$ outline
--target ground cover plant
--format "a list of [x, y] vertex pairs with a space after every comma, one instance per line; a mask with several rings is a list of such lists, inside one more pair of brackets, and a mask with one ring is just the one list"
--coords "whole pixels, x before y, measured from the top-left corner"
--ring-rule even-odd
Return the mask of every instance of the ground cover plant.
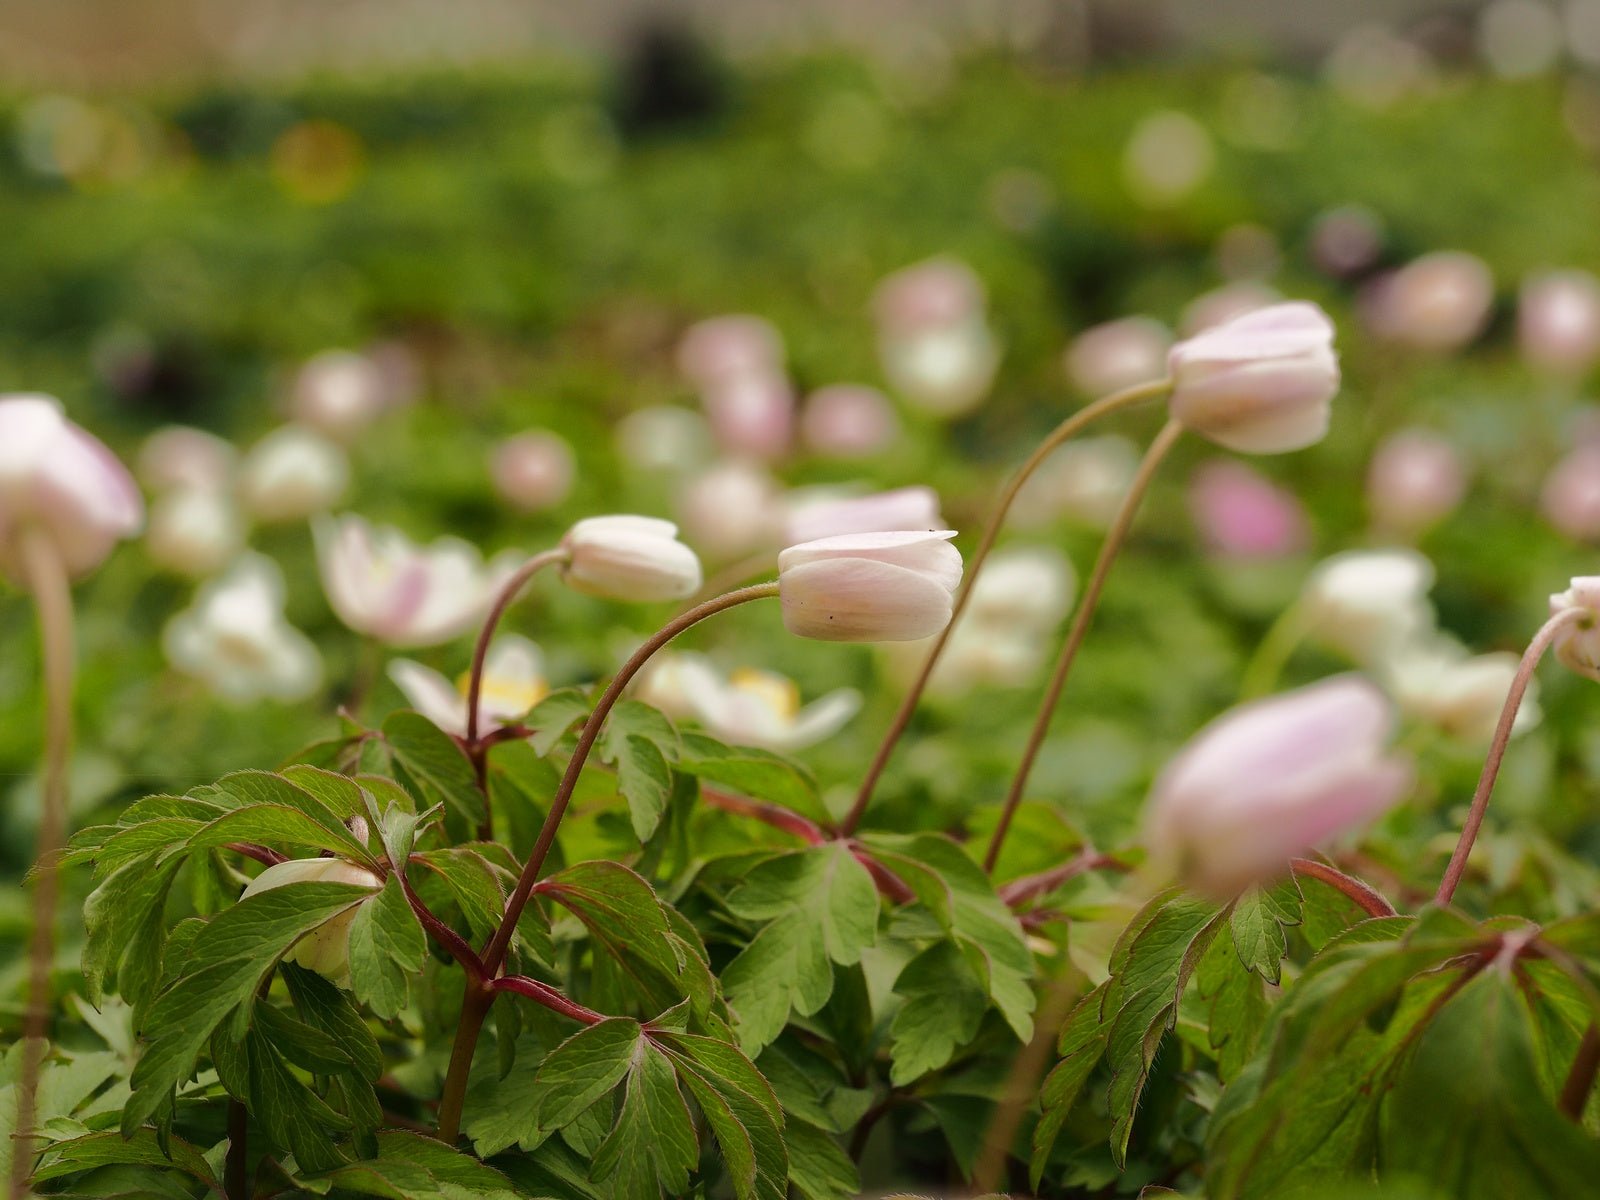
[[833, 55], [734, 67], [693, 60], [705, 84], [676, 106], [651, 101], [644, 78], [544, 67], [5, 102], [14, 153], [0, 161], [0, 641], [0, 779], [6, 784], [1, 1163], [14, 1196], [843, 1197], [866, 1194], [1500, 1197], [1585, 1195], [1600, 1164], [1599, 824], [1600, 421], [1586, 397], [1600, 353], [1600, 190], [1593, 83], [1576, 71], [1505, 82], [1463, 63], [1381, 99], [1310, 73], [1257, 66], [1063, 75], [986, 52], [938, 68]]

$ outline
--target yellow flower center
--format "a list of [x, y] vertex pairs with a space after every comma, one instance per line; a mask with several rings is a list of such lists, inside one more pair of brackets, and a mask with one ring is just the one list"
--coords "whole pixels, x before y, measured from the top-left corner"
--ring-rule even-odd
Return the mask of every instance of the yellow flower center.
[[[545, 680], [536, 676], [530, 679], [499, 677], [486, 673], [482, 681], [481, 694], [481, 703], [499, 712], [526, 712], [549, 694], [550, 689]], [[463, 672], [456, 681], [458, 691], [465, 700], [470, 682], [470, 672]]]
[[793, 720], [800, 710], [800, 696], [797, 686], [790, 680], [780, 675], [752, 668], [738, 668], [729, 675], [729, 683], [733, 688], [757, 698], [785, 721]]

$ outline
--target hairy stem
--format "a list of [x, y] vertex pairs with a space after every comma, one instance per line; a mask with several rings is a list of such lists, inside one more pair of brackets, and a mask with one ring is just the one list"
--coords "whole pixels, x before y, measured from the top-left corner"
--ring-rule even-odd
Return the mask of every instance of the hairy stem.
[[486, 617], [475, 644], [469, 672], [465, 742], [464, 747], [473, 764], [479, 788], [483, 795], [485, 815], [478, 831], [479, 840], [492, 840], [493, 833], [487, 774], [487, 746], [480, 736], [480, 719], [479, 714], [486, 657], [495, 632], [504, 614], [527, 583], [541, 570], [548, 566], [566, 562], [570, 556], [565, 549], [558, 547], [535, 555], [522, 565], [501, 588]]
[[1103, 416], [1167, 393], [1171, 381], [1165, 380], [1137, 385], [1099, 399], [1064, 420], [1045, 438], [1004, 486], [977, 546], [967, 563], [964, 586], [957, 598], [950, 621], [935, 640], [923, 664], [896, 713], [859, 786], [853, 806], [839, 826], [844, 835], [854, 832], [869, 804], [877, 784], [900, 738], [904, 733], [933, 672], [972, 595], [974, 584], [1002, 529], [1008, 513], [1025, 483], [1060, 445]]
[[68, 765], [72, 735], [72, 695], [75, 664], [72, 598], [66, 567], [52, 541], [41, 529], [23, 529], [19, 542], [26, 584], [35, 604], [41, 647], [44, 702], [44, 753], [41, 808], [29, 954], [27, 996], [22, 1029], [24, 1048], [17, 1088], [17, 1108], [9, 1195], [19, 1199], [28, 1195], [34, 1151], [33, 1138], [38, 1088], [49, 1032], [52, 1003], [51, 973], [55, 949], [55, 927], [59, 894], [59, 856], [64, 841], [67, 816]]
[[1559, 1097], [1559, 1111], [1574, 1121], [1581, 1122], [1600, 1067], [1600, 1031], [1593, 1023], [1586, 1029]]
[[1316, 879], [1338, 890], [1365, 911], [1369, 917], [1387, 917], [1399, 915], [1393, 905], [1377, 890], [1363, 881], [1347, 874], [1326, 863], [1306, 858], [1293, 858], [1290, 864], [1295, 874]]
[[1170, 419], [1150, 444], [1108, 531], [1061, 650], [984, 858], [985, 870], [992, 872], [1023, 794], [1073, 664], [1090, 625], [1109, 574], [1155, 472], [1184, 431], [1180, 422]]
[[1509, 689], [1463, 829], [1434, 898], [1439, 905], [1448, 905], [1465, 872], [1470, 853], [1483, 821], [1494, 785], [1510, 739], [1521, 702], [1537, 667], [1547, 649], [1568, 624], [1589, 617], [1586, 609], [1572, 608], [1556, 613], [1535, 633], [1522, 657]]
[[[493, 981], [505, 959], [520, 916], [528, 902], [571, 799], [576, 783], [609, 713], [635, 675], [655, 653], [697, 622], [740, 604], [778, 595], [778, 583], [766, 582], [724, 594], [679, 615], [646, 641], [615, 675], [581, 729], [575, 749], [551, 803], [549, 812], [504, 911], [503, 918], [481, 957], [484, 980]], [[469, 980], [439, 1109], [440, 1139], [453, 1143], [457, 1134], [473, 1055], [481, 1027], [496, 994], [493, 983]]]

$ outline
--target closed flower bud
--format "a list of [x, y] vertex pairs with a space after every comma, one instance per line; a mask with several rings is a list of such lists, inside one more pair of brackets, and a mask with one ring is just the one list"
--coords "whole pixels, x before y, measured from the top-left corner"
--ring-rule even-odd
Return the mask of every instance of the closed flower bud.
[[858, 497], [813, 499], [793, 506], [786, 524], [786, 544], [791, 545], [846, 534], [911, 530], [931, 530], [944, 526], [937, 494], [929, 487], [914, 486]]
[[1600, 541], [1600, 443], [1580, 445], [1555, 465], [1542, 486], [1540, 498], [1541, 510], [1554, 528], [1569, 538], [1582, 541]]
[[954, 417], [974, 409], [987, 393], [999, 364], [999, 347], [986, 322], [982, 284], [968, 266], [951, 258], [935, 258], [898, 271], [882, 282], [873, 301], [878, 321], [880, 362], [889, 381], [903, 397], [927, 413], [939, 417]]
[[883, 451], [900, 437], [901, 423], [890, 401], [877, 389], [862, 385], [840, 384], [821, 388], [807, 398], [801, 420], [802, 433], [809, 449], [818, 454], [843, 459], [866, 458]]
[[1208, 547], [1222, 557], [1237, 560], [1272, 560], [1303, 551], [1309, 540], [1308, 522], [1303, 507], [1295, 496], [1238, 461], [1221, 460], [1204, 464], [1196, 473], [1190, 485], [1190, 508], [1196, 525]]
[[563, 502], [571, 492], [576, 472], [574, 454], [564, 438], [547, 431], [531, 431], [506, 439], [495, 448], [490, 459], [491, 478], [498, 494], [516, 508], [526, 512], [535, 512], [555, 507]]
[[1364, 305], [1367, 322], [1379, 336], [1415, 348], [1442, 353], [1457, 350], [1477, 337], [1487, 325], [1494, 296], [1494, 280], [1483, 260], [1469, 254], [1447, 251], [1425, 255], [1375, 282], [1365, 295]]
[[1170, 406], [1171, 414], [1188, 428], [1229, 449], [1247, 453], [1281, 453], [1310, 446], [1327, 434], [1332, 400], [1340, 384], [1339, 364], [1332, 345], [1334, 326], [1320, 309], [1310, 303], [1288, 303], [1252, 312], [1180, 343], [1170, 352], [1169, 367], [1174, 386]]
[[1576, 270], [1551, 271], [1528, 279], [1521, 289], [1518, 314], [1518, 337], [1523, 355], [1534, 368], [1556, 375], [1582, 375], [1600, 358], [1600, 280], [1588, 272]]
[[49, 396], [20, 394], [0, 397], [0, 573], [19, 581], [23, 573], [21, 538], [29, 528], [43, 532], [70, 573], [79, 576], [95, 568], [107, 557], [117, 541], [137, 534], [145, 518], [142, 499], [127, 469], [100, 441], [66, 419], [59, 402]]
[[[340, 987], [348, 987], [350, 982], [349, 955], [350, 928], [360, 907], [357, 903], [337, 914], [299, 939], [285, 956], [286, 960], [319, 974]], [[241, 900], [288, 884], [310, 882], [353, 884], [378, 889], [383, 881], [370, 871], [337, 858], [292, 859], [270, 866], [248, 884], [241, 895]]]
[[148, 489], [155, 491], [183, 488], [201, 488], [217, 490], [229, 487], [239, 454], [229, 442], [204, 430], [185, 426], [169, 426], [154, 433], [143, 443], [137, 458], [138, 476]]
[[1340, 650], [1359, 663], [1369, 663], [1431, 629], [1435, 620], [1427, 595], [1435, 577], [1433, 566], [1425, 557], [1408, 549], [1349, 551], [1327, 558], [1313, 570], [1300, 601], [1305, 626], [1317, 641]]
[[1157, 778], [1146, 816], [1146, 834], [1152, 853], [1173, 863], [1197, 889], [1222, 897], [1287, 873], [1289, 860], [1335, 835], [1360, 826], [1399, 802], [1411, 783], [1410, 761], [1385, 749], [1393, 721], [1389, 703], [1375, 686], [1358, 676], [1341, 676], [1286, 694], [1236, 708], [1205, 727]]
[[243, 523], [227, 493], [212, 488], [180, 487], [156, 498], [152, 505], [145, 545], [153, 562], [167, 570], [193, 578], [207, 577], [229, 564], [243, 547], [245, 534]]
[[730, 314], [700, 321], [686, 330], [678, 346], [677, 360], [680, 371], [698, 388], [705, 389], [724, 379], [744, 374], [765, 372], [781, 367], [785, 354], [781, 335], [773, 324], [758, 315]]
[[688, 541], [705, 556], [717, 560], [725, 560], [775, 546], [780, 539], [783, 515], [777, 482], [763, 469], [743, 460], [733, 459], [718, 462], [686, 482], [677, 499], [676, 510]]
[[929, 637], [948, 625], [962, 572], [961, 556], [949, 542], [955, 531], [906, 531], [836, 536], [790, 547], [779, 555], [779, 580], [784, 624], [792, 634], [827, 641], [903, 641]]
[[1408, 430], [1391, 435], [1379, 446], [1369, 466], [1366, 485], [1368, 507], [1379, 526], [1409, 535], [1420, 533], [1450, 514], [1460, 503], [1467, 489], [1467, 474], [1460, 455], [1448, 438], [1423, 430]]
[[[1439, 730], [1446, 735], [1468, 743], [1488, 743], [1493, 736], [1519, 664], [1519, 656], [1508, 652], [1473, 655], [1450, 639], [1425, 640], [1403, 648], [1384, 666], [1385, 683], [1404, 713]], [[1531, 682], [1515, 717], [1514, 732], [1524, 732], [1538, 723], [1537, 680]]]
[[683, 599], [695, 593], [703, 582], [699, 560], [691, 549], [676, 538], [677, 528], [671, 521], [632, 515], [614, 515], [582, 519], [570, 528], [561, 545], [571, 557], [563, 572], [566, 582], [580, 592], [612, 599], [647, 603]]
[[365, 355], [345, 350], [330, 350], [314, 356], [301, 367], [294, 381], [291, 408], [295, 420], [341, 442], [349, 443], [365, 431], [387, 406], [387, 383], [379, 366]]
[[768, 459], [780, 457], [788, 450], [792, 435], [795, 401], [793, 389], [787, 377], [777, 370], [748, 371], [719, 379], [702, 390], [702, 403], [718, 446], [726, 453]]
[[301, 520], [331, 509], [348, 488], [350, 471], [346, 455], [340, 447], [314, 431], [298, 425], [287, 425], [267, 435], [247, 453], [239, 477], [239, 495], [244, 508], [254, 518], [268, 523]]
[[1569, 669], [1588, 678], [1600, 681], [1600, 576], [1574, 577], [1568, 590], [1551, 596], [1550, 605], [1552, 616], [1576, 608], [1585, 614], [1567, 624], [1558, 634], [1554, 647], [1558, 660]]

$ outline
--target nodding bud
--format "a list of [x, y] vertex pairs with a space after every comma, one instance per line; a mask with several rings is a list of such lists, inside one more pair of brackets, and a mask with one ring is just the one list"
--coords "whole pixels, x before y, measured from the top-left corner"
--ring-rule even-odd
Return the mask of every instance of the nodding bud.
[[950, 543], [954, 530], [855, 534], [826, 538], [790, 547], [779, 555], [779, 586], [785, 627], [795, 635], [827, 641], [907, 641], [928, 637], [941, 631], [951, 620], [954, 594], [962, 576], [961, 556]]
[[701, 563], [689, 547], [677, 539], [677, 526], [670, 521], [634, 515], [613, 515], [582, 519], [571, 527], [561, 543], [570, 558], [562, 572], [567, 583], [580, 592], [606, 598], [647, 603], [688, 598], [702, 586]]
[[886, 492], [854, 497], [813, 499], [795, 504], [786, 521], [786, 544], [790, 545], [847, 534], [911, 530], [926, 531], [944, 526], [938, 494], [926, 486], [910, 486]]
[[1334, 325], [1316, 305], [1300, 302], [1272, 306], [1246, 314], [1177, 344], [1169, 355], [1169, 369], [1173, 384], [1170, 413], [1189, 429], [1229, 449], [1247, 453], [1281, 453], [1304, 448], [1322, 439], [1329, 425], [1332, 400], [1339, 388], [1340, 370], [1333, 344]]
[[1600, 682], [1600, 576], [1574, 577], [1568, 589], [1549, 598], [1552, 616], [1577, 609], [1582, 614], [1568, 622], [1556, 637], [1554, 648], [1557, 660], [1574, 672]]
[[[285, 959], [323, 976], [341, 988], [350, 985], [349, 944], [351, 926], [362, 901], [340, 912], [299, 939], [285, 955]], [[337, 858], [292, 859], [270, 866], [248, 884], [241, 895], [241, 900], [289, 884], [303, 882], [326, 882], [362, 885], [377, 890], [383, 882], [370, 871]]]

